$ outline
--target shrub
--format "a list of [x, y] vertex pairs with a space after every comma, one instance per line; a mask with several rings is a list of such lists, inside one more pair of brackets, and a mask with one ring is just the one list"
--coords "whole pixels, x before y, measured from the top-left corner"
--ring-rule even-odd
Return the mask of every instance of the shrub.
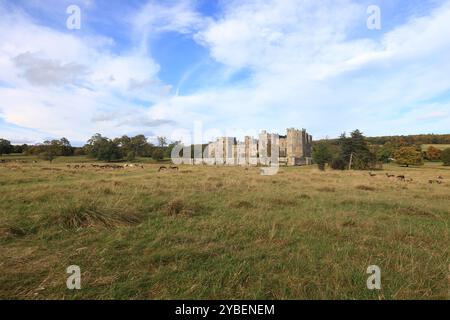
[[347, 165], [345, 161], [343, 159], [339, 158], [332, 160], [331, 165], [332, 169], [337, 170], [345, 170]]
[[152, 153], [152, 158], [157, 161], [162, 160], [164, 157], [164, 151], [160, 148], [155, 148]]
[[331, 159], [331, 155], [328, 144], [322, 142], [314, 146], [313, 150], [313, 154], [312, 154], [314, 162], [317, 163], [320, 170], [325, 170], [325, 166], [327, 162]]
[[127, 153], [127, 155], [126, 160], [129, 161], [133, 161], [135, 159], [136, 155], [137, 154], [133, 151], [131, 151]]
[[74, 151], [74, 155], [77, 156], [81, 156], [86, 155], [84, 148], [76, 148]]
[[445, 166], [450, 166], [450, 148], [446, 148], [448, 149], [443, 150], [441, 154], [441, 159], [443, 162]]

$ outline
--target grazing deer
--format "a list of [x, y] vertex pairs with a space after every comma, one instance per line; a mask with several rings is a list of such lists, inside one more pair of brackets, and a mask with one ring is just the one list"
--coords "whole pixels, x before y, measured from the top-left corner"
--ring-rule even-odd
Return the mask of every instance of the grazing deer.
[[398, 175], [397, 178], [398, 179], [402, 181], [405, 181], [405, 176], [403, 175]]
[[438, 179], [442, 180], [445, 179], [441, 176], [439, 176]]
[[176, 166], [171, 166], [170, 169], [178, 171], [180, 169]]
[[167, 167], [165, 166], [160, 166], [158, 170], [158, 172], [159, 172], [163, 170], [167, 170]]
[[390, 174], [386, 173], [385, 175], [389, 178], [395, 177], [395, 175], [394, 174]]
[[373, 177], [377, 175], [371, 172], [369, 172], [369, 174], [372, 178]]

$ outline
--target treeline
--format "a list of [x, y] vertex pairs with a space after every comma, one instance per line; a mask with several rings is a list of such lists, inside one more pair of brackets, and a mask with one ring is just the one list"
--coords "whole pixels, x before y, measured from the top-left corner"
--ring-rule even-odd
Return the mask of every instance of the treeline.
[[450, 134], [443, 134], [439, 135], [435, 134], [420, 134], [422, 135], [392, 136], [368, 137], [367, 141], [372, 144], [383, 145], [388, 142], [400, 144], [405, 144], [410, 146], [414, 145], [431, 144], [450, 144]]
[[85, 155], [91, 158], [104, 161], [115, 161], [124, 160], [131, 161], [138, 157], [150, 157], [156, 160], [160, 160], [170, 157], [172, 149], [179, 142], [169, 143], [165, 137], [157, 137], [157, 144], [150, 143], [144, 135], [139, 135], [131, 137], [125, 135], [118, 138], [111, 139], [100, 134], [96, 134], [90, 138], [83, 147], [76, 147], [72, 146], [69, 140], [65, 138], [44, 141], [43, 143], [32, 145], [22, 144], [24, 145], [12, 145], [7, 139], [0, 139], [0, 155], [15, 153], [38, 156], [43, 159], [50, 161], [59, 156], [76, 156]]
[[[396, 145], [405, 145], [409, 146], [427, 144], [450, 144], [450, 134], [421, 134], [419, 135], [410, 135], [388, 136], [370, 137], [366, 137], [367, 143], [375, 145], [383, 145], [389, 142]], [[328, 139], [326, 140], [332, 143], [336, 143], [339, 139]], [[322, 141], [321, 139], [316, 142]]]
[[444, 143], [448, 137], [450, 143], [450, 135], [427, 135], [384, 137], [367, 138], [358, 130], [354, 130], [348, 137], [344, 132], [338, 139], [326, 140], [321, 140], [314, 143], [313, 150], [313, 160], [318, 164], [320, 169], [324, 169], [327, 163], [334, 169], [355, 169], [359, 170], [372, 169], [377, 169], [383, 163], [387, 163], [393, 161], [405, 166], [414, 165], [422, 165], [424, 160], [433, 161], [442, 161], [446, 165], [450, 165], [450, 148], [442, 151], [430, 145], [427, 150], [421, 151], [421, 145], [429, 143], [437, 144]]

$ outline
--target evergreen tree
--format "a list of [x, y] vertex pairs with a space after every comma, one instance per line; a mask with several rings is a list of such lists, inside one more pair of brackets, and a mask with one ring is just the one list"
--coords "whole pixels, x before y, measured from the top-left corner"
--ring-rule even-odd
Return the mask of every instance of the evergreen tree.
[[323, 142], [316, 144], [313, 149], [313, 154], [312, 154], [314, 162], [317, 163], [320, 170], [325, 170], [325, 166], [331, 159], [332, 158], [328, 144], [324, 142]]

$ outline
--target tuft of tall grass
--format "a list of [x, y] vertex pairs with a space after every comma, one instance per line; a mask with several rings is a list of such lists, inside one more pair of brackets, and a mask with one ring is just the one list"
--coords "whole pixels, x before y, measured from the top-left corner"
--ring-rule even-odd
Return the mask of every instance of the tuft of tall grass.
[[112, 228], [120, 226], [133, 225], [138, 224], [142, 221], [142, 217], [134, 209], [106, 206], [102, 205], [96, 200], [88, 202], [81, 202], [61, 205], [56, 212], [48, 217], [49, 221], [48, 222], [62, 227], [66, 229], [74, 229], [94, 227], [101, 227]]

